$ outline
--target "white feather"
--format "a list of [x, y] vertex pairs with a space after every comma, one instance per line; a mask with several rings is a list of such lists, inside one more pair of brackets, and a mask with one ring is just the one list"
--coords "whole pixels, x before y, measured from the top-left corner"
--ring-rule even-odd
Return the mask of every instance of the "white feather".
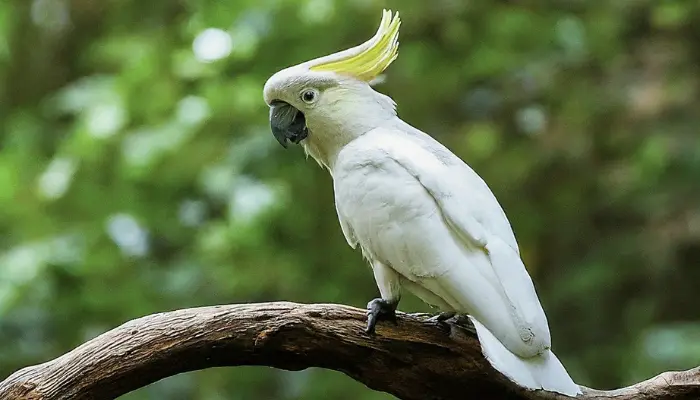
[[394, 117], [390, 124], [364, 133], [343, 147], [332, 164], [337, 213], [348, 243], [354, 247], [359, 243], [364, 254], [371, 260], [389, 267], [398, 273], [402, 285], [427, 302], [448, 311], [467, 313], [473, 317], [484, 353], [494, 367], [519, 384], [532, 389], [539, 388], [571, 395], [581, 392], [550, 349], [551, 343], [548, 324], [531, 279], [520, 258], [518, 246], [507, 218], [490, 190], [480, 177], [460, 159], [429, 136]]

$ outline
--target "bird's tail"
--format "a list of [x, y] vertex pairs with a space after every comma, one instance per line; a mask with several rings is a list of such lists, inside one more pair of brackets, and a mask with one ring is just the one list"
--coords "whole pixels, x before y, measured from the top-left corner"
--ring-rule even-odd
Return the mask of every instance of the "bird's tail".
[[470, 318], [476, 328], [477, 333], [484, 355], [494, 368], [519, 385], [531, 389], [541, 389], [556, 392], [570, 396], [575, 396], [582, 393], [579, 386], [575, 384], [564, 367], [551, 350], [547, 350], [543, 355], [526, 359], [512, 353], [483, 325], [473, 318]]

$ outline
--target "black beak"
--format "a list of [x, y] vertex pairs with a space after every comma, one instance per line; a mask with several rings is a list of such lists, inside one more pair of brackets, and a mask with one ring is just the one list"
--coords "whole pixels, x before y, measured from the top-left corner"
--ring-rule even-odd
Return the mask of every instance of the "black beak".
[[287, 148], [287, 141], [297, 144], [308, 136], [308, 130], [306, 126], [304, 114], [286, 102], [275, 100], [270, 105], [270, 124], [272, 132], [277, 141], [284, 147]]

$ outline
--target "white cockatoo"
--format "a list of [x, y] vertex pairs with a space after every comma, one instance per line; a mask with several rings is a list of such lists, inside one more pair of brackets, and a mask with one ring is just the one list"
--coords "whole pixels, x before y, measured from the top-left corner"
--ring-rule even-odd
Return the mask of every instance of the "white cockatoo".
[[365, 258], [370, 262], [381, 297], [368, 303], [368, 332], [373, 333], [377, 319], [392, 319], [400, 298], [400, 289], [404, 288], [443, 312], [445, 319], [454, 314], [468, 315], [475, 327], [484, 355], [493, 367], [521, 386], [532, 389], [543, 389], [573, 396], [582, 393], [552, 351], [548, 322], [530, 277], [520, 257], [518, 245], [506, 215], [485, 182], [457, 156], [430, 136], [399, 119], [393, 99], [375, 91], [370, 85], [397, 57], [400, 18], [385, 10], [378, 30], [374, 37], [359, 46], [283, 69], [269, 78], [264, 87], [264, 100], [269, 105], [271, 130], [277, 140], [286, 148], [288, 141], [300, 144], [309, 155], [330, 172], [333, 180], [336, 208], [343, 234], [352, 248], [360, 247]]

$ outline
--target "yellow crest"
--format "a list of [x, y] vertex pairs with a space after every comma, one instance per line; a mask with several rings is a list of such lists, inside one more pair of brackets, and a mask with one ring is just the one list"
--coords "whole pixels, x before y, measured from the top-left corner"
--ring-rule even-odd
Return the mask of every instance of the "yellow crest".
[[376, 34], [363, 44], [341, 52], [315, 60], [309, 70], [314, 71], [330, 71], [350, 75], [364, 81], [368, 82], [374, 79], [390, 65], [398, 57], [398, 38], [400, 22], [398, 11], [393, 17], [391, 10], [383, 10], [382, 20]]

